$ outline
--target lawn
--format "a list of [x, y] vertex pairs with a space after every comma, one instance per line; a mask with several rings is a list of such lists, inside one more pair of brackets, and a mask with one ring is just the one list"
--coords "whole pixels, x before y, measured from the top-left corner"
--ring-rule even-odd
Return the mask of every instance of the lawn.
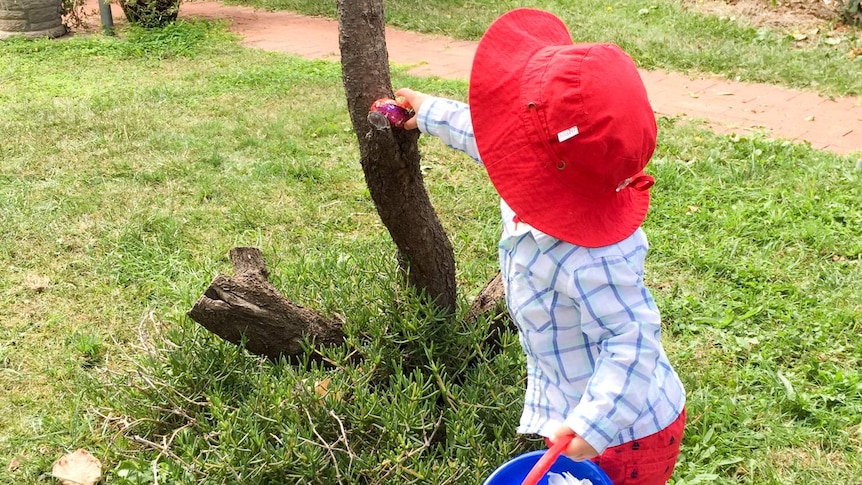
[[[338, 64], [242, 48], [220, 23], [182, 22], [159, 31], [124, 31], [120, 37], [80, 36], [61, 41], [0, 41], [0, 234], [0, 412], [0, 483], [51, 483], [51, 463], [68, 451], [86, 447], [104, 463], [105, 483], [318, 483], [477, 484], [506, 458], [543, 446], [539, 441], [514, 435], [523, 389], [523, 358], [514, 335], [505, 336], [505, 351], [490, 357], [480, 345], [490, 322], [443, 321], [399, 287], [395, 251], [369, 197], [358, 161], [357, 143], [347, 115]], [[658, 150], [648, 170], [657, 180], [645, 228], [652, 242], [646, 277], [662, 312], [666, 347], [687, 389], [689, 422], [674, 483], [764, 484], [853, 483], [862, 475], [862, 311], [861, 172], [855, 159], [752, 136], [717, 136], [695, 124], [661, 117]], [[216, 273], [232, 271], [226, 254], [236, 245], [261, 248], [274, 284], [290, 299], [326, 314], [343, 316], [348, 339], [342, 346], [322, 350], [325, 365], [263, 361], [209, 334], [185, 315]], [[420, 138], [426, 184], [455, 249], [460, 312], [495, 272], [499, 224], [496, 197], [481, 168], [432, 139]], [[464, 100], [464, 82], [413, 78], [396, 71], [393, 83]]]

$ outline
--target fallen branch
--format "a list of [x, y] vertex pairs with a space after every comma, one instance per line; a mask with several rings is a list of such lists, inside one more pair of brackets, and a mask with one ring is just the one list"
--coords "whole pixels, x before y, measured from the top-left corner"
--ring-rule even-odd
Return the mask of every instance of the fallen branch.
[[188, 313], [192, 319], [223, 339], [238, 345], [244, 345], [250, 352], [273, 359], [281, 357], [298, 357], [305, 353], [302, 343], [307, 337], [316, 346], [338, 345], [344, 341], [343, 322], [337, 319], [326, 317], [312, 310], [304, 308], [286, 299], [268, 280], [268, 272], [260, 252], [257, 248], [239, 247], [231, 250], [230, 257], [234, 267], [234, 276], [217, 275], [208, 288]]
[[[234, 276], [218, 275], [188, 313], [191, 318], [211, 332], [232, 343], [243, 346], [250, 352], [273, 359], [281, 357], [296, 358], [307, 354], [303, 342], [307, 337], [315, 348], [343, 343], [345, 336], [342, 329], [343, 321], [325, 316], [315, 311], [296, 305], [283, 296], [268, 280], [268, 272], [260, 250], [249, 247], [239, 247], [231, 250], [230, 258], [234, 267]], [[485, 356], [492, 356], [502, 350], [501, 336], [507, 331], [518, 332], [506, 310], [502, 281], [499, 272], [485, 287], [475, 299], [465, 318], [467, 322], [475, 322], [479, 319], [491, 317], [488, 333], [482, 344]]]

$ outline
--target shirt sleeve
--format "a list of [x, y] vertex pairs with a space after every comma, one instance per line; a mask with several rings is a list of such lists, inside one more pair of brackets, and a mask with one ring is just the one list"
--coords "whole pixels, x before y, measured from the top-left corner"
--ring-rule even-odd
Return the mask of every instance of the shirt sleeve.
[[417, 124], [421, 132], [438, 137], [442, 142], [451, 148], [464, 152], [476, 161], [481, 163], [473, 131], [470, 109], [467, 104], [453, 100], [434, 97], [428, 97], [422, 104], [417, 115]]
[[583, 397], [564, 422], [601, 454], [623, 429], [629, 428], [644, 411], [653, 375], [662, 351], [660, 341], [660, 317], [656, 306], [640, 275], [623, 256], [601, 257], [573, 273], [572, 292], [581, 303], [581, 324], [585, 337], [598, 347], [598, 355], [594, 364], [594, 371], [587, 384]]

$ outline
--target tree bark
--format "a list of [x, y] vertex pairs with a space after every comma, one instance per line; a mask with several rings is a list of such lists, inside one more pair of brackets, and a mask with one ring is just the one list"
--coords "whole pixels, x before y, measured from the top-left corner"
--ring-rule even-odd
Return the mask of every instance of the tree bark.
[[[431, 300], [448, 315], [454, 315], [456, 308], [455, 262], [453, 249], [427, 194], [421, 172], [417, 130], [407, 131], [390, 127], [376, 128], [368, 121], [369, 108], [376, 99], [393, 96], [385, 37], [385, 21], [382, 0], [338, 0], [340, 46], [343, 81], [351, 121], [359, 143], [360, 161], [370, 193], [378, 213], [397, 247], [399, 264], [406, 274], [409, 286]], [[267, 279], [268, 274], [260, 252], [253, 248], [235, 248], [230, 252], [236, 275], [232, 277], [219, 274], [188, 314], [192, 319], [222, 338], [236, 344], [243, 344], [251, 352], [273, 358], [282, 356], [297, 357], [303, 354], [302, 341], [307, 338], [316, 346], [343, 343], [342, 322], [293, 304], [278, 292]], [[484, 343], [490, 356], [502, 349], [500, 337], [507, 329], [516, 330], [503, 306], [503, 287], [499, 273], [477, 297], [466, 317], [471, 322], [492, 312], [492, 320]]]
[[502, 336], [507, 330], [517, 334], [518, 330], [514, 322], [510, 317], [505, 302], [505, 294], [501, 272], [498, 273], [489, 281], [472, 303], [471, 307], [465, 316], [465, 321], [472, 324], [481, 318], [489, 317], [491, 321], [485, 338], [482, 347], [489, 355], [493, 355], [502, 350]]
[[343, 81], [351, 121], [359, 143], [360, 161], [369, 190], [377, 211], [399, 251], [399, 261], [406, 272], [409, 285], [431, 300], [447, 314], [454, 315], [456, 308], [455, 262], [453, 249], [426, 192], [420, 169], [420, 156], [417, 144], [419, 132], [393, 128], [375, 129], [368, 121], [369, 108], [376, 99], [393, 96], [385, 36], [385, 20], [382, 0], [338, 0], [339, 36]]
[[303, 341], [307, 338], [316, 346], [338, 345], [344, 341], [341, 321], [330, 318], [290, 302], [268, 281], [268, 273], [260, 251], [255, 248], [240, 248], [231, 249], [230, 258], [234, 267], [234, 276], [218, 275], [188, 313], [192, 319], [223, 339], [238, 345], [244, 345], [250, 352], [273, 359], [284, 357], [292, 359], [304, 355]]

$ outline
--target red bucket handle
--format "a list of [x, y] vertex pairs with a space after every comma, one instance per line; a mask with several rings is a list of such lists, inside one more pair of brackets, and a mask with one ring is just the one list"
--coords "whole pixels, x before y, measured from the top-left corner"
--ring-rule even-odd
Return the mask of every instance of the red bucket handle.
[[568, 446], [573, 439], [575, 435], [566, 435], [559, 438], [542, 456], [536, 463], [523, 481], [521, 485], [536, 485], [549, 470], [559, 456]]

